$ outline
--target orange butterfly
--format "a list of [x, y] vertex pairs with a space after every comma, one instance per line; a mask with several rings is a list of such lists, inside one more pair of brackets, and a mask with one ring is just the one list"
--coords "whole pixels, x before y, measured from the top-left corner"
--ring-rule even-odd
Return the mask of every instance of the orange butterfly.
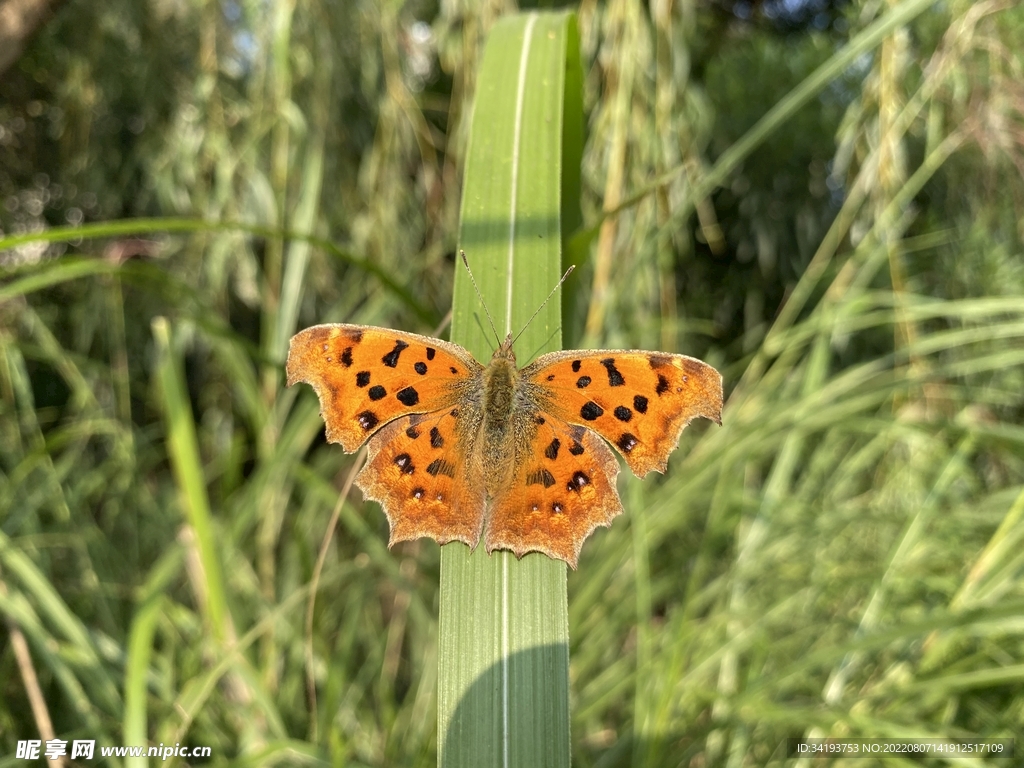
[[663, 471], [685, 425], [698, 415], [721, 423], [722, 377], [703, 361], [681, 355], [631, 350], [561, 351], [544, 355], [518, 370], [510, 334], [484, 367], [462, 346], [421, 335], [368, 326], [331, 324], [311, 327], [292, 337], [286, 368], [288, 385], [307, 381], [318, 395], [329, 439], [351, 454], [369, 438], [368, 462], [355, 480], [367, 498], [381, 503], [390, 525], [390, 544], [427, 536], [442, 544], [459, 540], [474, 548], [485, 531], [485, 550], [509, 549], [519, 557], [534, 550], [576, 566], [583, 542], [597, 526], [607, 526], [622, 510], [615, 483], [619, 469], [614, 454], [599, 436], [612, 443], [638, 478], [652, 470]]

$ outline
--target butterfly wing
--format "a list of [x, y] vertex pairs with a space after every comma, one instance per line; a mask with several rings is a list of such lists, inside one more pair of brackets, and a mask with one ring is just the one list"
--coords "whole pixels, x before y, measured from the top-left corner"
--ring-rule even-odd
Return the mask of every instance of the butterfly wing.
[[446, 410], [453, 406], [467, 390], [478, 385], [483, 367], [463, 348], [445, 341], [415, 334], [374, 327], [342, 324], [324, 324], [305, 329], [292, 338], [286, 366], [288, 386], [302, 380], [311, 385], [319, 398], [328, 441], [341, 444], [346, 452], [354, 452], [367, 439], [390, 422], [402, 416]]
[[642, 477], [652, 470], [663, 472], [685, 426], [695, 417], [704, 417], [721, 423], [722, 377], [712, 366], [691, 357], [663, 353], [615, 350], [563, 351], [544, 355], [522, 370], [522, 375], [532, 385], [542, 409], [558, 419], [596, 431], [619, 450], [635, 475]]
[[389, 547], [397, 542], [427, 536], [442, 544], [458, 540], [474, 547], [480, 539], [485, 507], [485, 486], [476, 475], [476, 468], [466, 458], [472, 456], [479, 418], [469, 403], [460, 408], [429, 414], [414, 414], [393, 420], [369, 440], [367, 464], [354, 481], [366, 498], [380, 503], [388, 519], [390, 527]]
[[614, 483], [620, 469], [612, 451], [593, 433], [579, 426], [572, 426], [546, 413], [527, 414], [521, 422], [537, 425], [523, 455], [515, 457], [514, 464], [517, 469], [508, 486], [493, 499], [487, 526], [485, 542], [487, 550], [508, 549], [520, 557], [529, 551], [538, 551], [565, 561], [575, 569], [583, 542], [597, 526], [608, 526], [623, 509]]

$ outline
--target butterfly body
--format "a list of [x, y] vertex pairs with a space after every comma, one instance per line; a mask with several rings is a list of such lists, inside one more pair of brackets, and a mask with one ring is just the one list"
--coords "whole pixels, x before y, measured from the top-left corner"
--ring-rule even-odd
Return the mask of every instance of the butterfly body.
[[685, 424], [698, 415], [719, 421], [722, 401], [721, 377], [710, 365], [686, 356], [622, 350], [554, 352], [518, 369], [510, 335], [484, 367], [459, 345], [424, 336], [374, 327], [337, 324], [311, 327], [292, 338], [287, 365], [288, 384], [306, 380], [318, 394], [329, 440], [352, 452], [368, 439], [368, 461], [355, 481], [367, 498], [381, 503], [391, 527], [390, 543], [427, 536], [442, 544], [458, 540], [475, 547], [483, 535], [487, 550], [510, 549], [519, 556], [537, 550], [575, 566], [583, 542], [596, 526], [606, 526], [623, 510], [615, 486], [619, 465], [603, 437], [616, 447], [638, 477], [654, 469], [662, 472]]
[[[480, 437], [484, 442], [485, 465], [497, 466], [510, 447], [509, 440], [521, 432], [521, 425], [515, 421], [516, 410], [515, 405], [520, 396], [521, 385], [511, 344], [511, 336], [495, 352], [483, 375], [483, 423]], [[493, 473], [494, 477], [487, 485], [492, 493], [501, 482], [498, 478], [499, 473]]]

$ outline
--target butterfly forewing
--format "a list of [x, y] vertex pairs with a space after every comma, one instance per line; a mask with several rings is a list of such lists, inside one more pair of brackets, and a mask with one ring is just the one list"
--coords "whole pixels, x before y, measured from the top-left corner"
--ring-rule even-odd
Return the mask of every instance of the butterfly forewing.
[[705, 417], [720, 423], [722, 400], [722, 378], [715, 369], [699, 360], [681, 355], [638, 351], [598, 350], [594, 351], [561, 351], [542, 356], [522, 371], [523, 375], [543, 394], [545, 408], [553, 415], [567, 422], [594, 430], [616, 447], [636, 475], [642, 477], [652, 470], [665, 471], [668, 456], [676, 448], [682, 429], [695, 417]]
[[359, 325], [327, 324], [307, 328], [292, 338], [286, 367], [289, 385], [301, 380], [309, 383], [318, 395], [329, 441], [341, 444], [346, 452], [354, 452], [368, 438], [394, 419], [404, 415], [444, 410], [453, 406], [480, 375], [483, 367], [462, 348], [447, 342], [415, 334]]

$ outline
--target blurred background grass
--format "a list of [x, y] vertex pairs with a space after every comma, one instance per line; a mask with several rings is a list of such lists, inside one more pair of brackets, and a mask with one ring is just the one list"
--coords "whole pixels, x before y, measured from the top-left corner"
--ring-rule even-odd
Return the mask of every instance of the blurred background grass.
[[[728, 396], [723, 428], [692, 425], [664, 478], [621, 478], [625, 515], [590, 540], [569, 582], [573, 759], [579, 766], [780, 764], [785, 736], [1019, 736], [1024, 733], [1024, 406], [1024, 9], [1014, 2], [664, 2], [579, 4], [587, 128], [580, 202], [586, 224], [641, 190], [650, 192], [601, 225], [568, 288], [564, 345], [653, 348], [700, 356], [723, 370]], [[11, 759], [18, 740], [43, 736], [211, 745], [218, 762], [434, 765], [438, 547], [424, 541], [387, 550], [385, 517], [356, 494], [345, 503], [318, 588], [310, 642], [317, 709], [308, 698], [305, 606], [321, 540], [353, 458], [326, 444], [312, 393], [281, 388], [283, 351], [294, 329], [338, 319], [429, 333], [450, 307], [461, 165], [480, 52], [489, 27], [512, 3], [67, 2], [59, 4], [0, 77], [0, 605], [7, 622], [0, 650], [0, 763]], [[909, 18], [774, 131], [757, 121], [885, 13]], [[144, 226], [124, 232], [122, 219], [187, 217], [207, 223]], [[22, 238], [58, 226], [85, 224], [90, 237]], [[706, 181], [740, 145], [742, 161], [712, 191]]]

